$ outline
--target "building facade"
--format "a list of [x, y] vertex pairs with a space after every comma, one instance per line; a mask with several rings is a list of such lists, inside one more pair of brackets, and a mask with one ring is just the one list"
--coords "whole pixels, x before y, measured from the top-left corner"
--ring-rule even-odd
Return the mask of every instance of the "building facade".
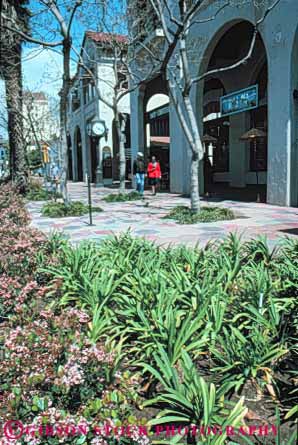
[[[298, 119], [298, 2], [291, 0], [283, 0], [278, 3], [272, 0], [234, 0], [225, 6], [221, 0], [207, 0], [195, 17], [195, 22], [189, 29], [187, 41], [188, 50], [191, 54], [191, 73], [194, 78], [209, 71], [215, 71], [192, 88], [192, 102], [195, 110], [205, 157], [200, 166], [199, 175], [201, 193], [211, 185], [211, 190], [259, 190], [266, 202], [277, 205], [298, 206]], [[180, 193], [190, 193], [190, 150], [174, 106], [169, 99], [169, 163], [170, 191]], [[167, 81], [155, 78], [131, 94], [131, 115], [132, 157], [141, 149], [146, 150], [146, 104], [156, 94], [167, 94]], [[230, 70], [214, 72], [219, 68], [233, 65], [247, 54], [252, 38], [255, 24], [266, 12], [266, 17], [258, 27], [258, 32], [252, 54], [246, 64]], [[256, 94], [254, 105], [232, 112], [240, 95]], [[263, 136], [251, 141], [242, 139], [248, 131], [253, 129]], [[145, 38], [162, 39], [156, 23], [154, 30], [147, 33]], [[206, 183], [206, 176], [210, 175], [212, 170], [212, 180]], [[206, 158], [210, 168], [205, 168]]]
[[50, 106], [50, 105], [48, 96], [43, 92], [39, 92], [25, 91], [23, 95], [24, 134], [28, 150], [39, 149], [44, 144], [50, 144], [58, 138], [59, 132], [59, 121], [57, 116], [56, 118]]
[[[119, 172], [119, 145], [114, 124], [114, 114], [111, 108], [99, 98], [98, 92], [108, 103], [112, 103], [115, 83], [114, 60], [109, 44], [110, 35], [103, 33], [87, 31], [82, 44], [81, 55], [84, 66], [89, 69], [79, 66], [69, 95], [68, 106], [68, 139], [69, 179], [76, 181], [86, 181], [86, 176], [90, 176], [92, 182], [99, 185], [110, 184], [113, 180], [118, 178]], [[127, 116], [126, 127], [126, 149], [127, 157], [130, 157], [130, 131], [129, 116], [130, 110], [129, 95], [125, 95], [119, 104], [119, 111]], [[105, 136], [100, 138], [93, 137], [90, 131], [92, 124], [99, 121], [103, 123], [107, 130]], [[126, 43], [125, 37], [121, 35], [112, 35], [121, 45]], [[98, 171], [99, 167], [101, 171], [101, 178], [98, 178]]]

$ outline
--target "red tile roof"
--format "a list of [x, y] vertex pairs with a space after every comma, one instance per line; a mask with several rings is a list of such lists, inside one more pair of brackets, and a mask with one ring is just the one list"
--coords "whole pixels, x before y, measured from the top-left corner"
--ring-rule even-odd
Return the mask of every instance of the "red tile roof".
[[91, 39], [95, 42], [102, 43], [106, 43], [110, 42], [114, 40], [119, 43], [125, 43], [129, 42], [127, 36], [118, 34], [111, 34], [102, 32], [86, 31], [86, 35], [85, 33], [86, 38], [90, 38]]

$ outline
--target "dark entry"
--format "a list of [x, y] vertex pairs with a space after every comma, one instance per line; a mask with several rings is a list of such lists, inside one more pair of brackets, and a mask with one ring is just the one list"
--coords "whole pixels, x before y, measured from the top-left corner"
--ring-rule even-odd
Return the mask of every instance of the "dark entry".
[[81, 133], [79, 128], [77, 128], [76, 142], [77, 154], [77, 171], [78, 175], [77, 180], [81, 182], [82, 180], [83, 182], [83, 174], [82, 155], [82, 146]]
[[68, 180], [73, 180], [73, 175], [72, 158], [72, 151], [69, 147], [68, 152]]

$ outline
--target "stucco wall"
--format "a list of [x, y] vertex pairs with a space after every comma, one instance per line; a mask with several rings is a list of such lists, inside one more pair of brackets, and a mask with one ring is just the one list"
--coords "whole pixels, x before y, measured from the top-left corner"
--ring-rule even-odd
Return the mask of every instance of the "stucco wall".
[[[298, 21], [298, 1], [282, 0], [272, 10], [258, 28], [264, 44], [268, 65], [268, 172], [259, 174], [261, 184], [267, 182], [267, 199], [269, 203], [281, 205], [297, 205], [298, 197], [297, 163], [298, 127], [297, 112], [298, 101], [293, 99], [293, 90], [298, 88], [298, 49], [296, 32]], [[195, 24], [190, 28], [188, 44], [193, 76], [205, 73], [212, 53], [222, 36], [235, 24], [242, 21], [247, 21], [253, 24], [260, 20], [267, 8], [274, 4], [274, 0], [242, 1], [235, 0], [216, 15], [217, 8], [225, 3], [218, 0], [205, 3], [205, 7], [194, 19], [201, 20], [214, 16], [213, 20], [207, 21], [203, 24]], [[254, 174], [249, 171], [247, 159], [247, 144], [238, 142], [242, 132], [250, 128], [244, 113], [230, 118], [230, 160], [230, 173], [216, 175], [218, 179], [228, 179], [232, 185], [239, 187], [255, 183]], [[184, 193], [189, 190], [189, 158], [187, 144], [179, 120], [172, 109], [170, 115], [171, 144], [170, 151], [171, 185], [172, 191]], [[251, 67], [250, 62], [245, 66], [219, 77], [225, 85], [226, 92], [234, 91], [250, 84], [257, 67]], [[138, 92], [135, 92], [131, 107], [132, 117], [132, 138], [134, 150], [142, 146], [142, 114]], [[203, 91], [204, 83], [200, 82], [193, 89], [191, 95], [202, 137], [203, 103]]]

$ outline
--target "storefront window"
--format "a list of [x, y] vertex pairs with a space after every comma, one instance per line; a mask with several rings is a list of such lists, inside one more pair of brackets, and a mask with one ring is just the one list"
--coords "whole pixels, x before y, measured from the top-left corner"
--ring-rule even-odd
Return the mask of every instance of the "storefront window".
[[212, 144], [213, 148], [212, 151], [210, 146], [208, 149], [208, 155], [214, 172], [229, 172], [229, 121], [224, 119], [216, 119], [209, 122], [204, 122], [204, 134], [207, 134], [215, 138], [217, 140]]
[[[250, 171], [267, 171], [267, 138], [264, 139], [258, 139], [255, 144], [254, 140], [250, 144]], [[257, 128], [266, 132], [267, 132], [267, 106], [264, 106], [257, 109], [251, 111], [251, 127]]]

